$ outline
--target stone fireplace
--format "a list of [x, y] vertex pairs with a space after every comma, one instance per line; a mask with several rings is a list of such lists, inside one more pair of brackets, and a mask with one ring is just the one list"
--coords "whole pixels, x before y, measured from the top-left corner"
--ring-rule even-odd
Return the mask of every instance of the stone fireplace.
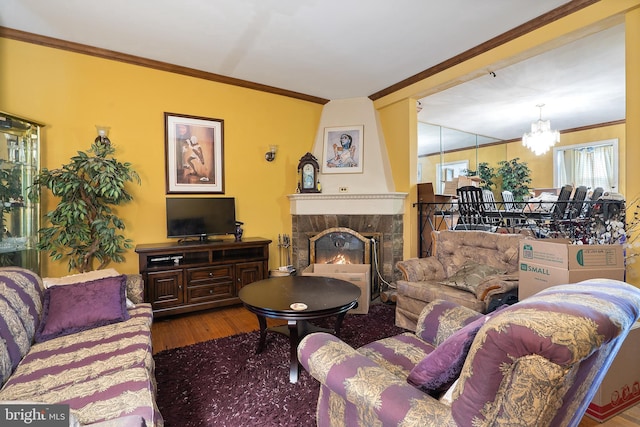
[[[313, 257], [311, 242], [327, 234], [330, 229], [353, 230], [370, 242], [369, 257], [372, 264], [372, 279], [373, 285], [372, 297], [376, 296], [384, 286], [384, 281], [391, 282], [396, 280], [395, 263], [403, 258], [403, 220], [402, 207], [406, 193], [389, 193], [376, 195], [294, 194], [288, 196], [291, 202], [292, 224], [291, 242], [292, 248], [292, 265], [300, 272], [315, 261], [319, 263], [315, 245]], [[363, 257], [365, 256], [363, 242]]]
[[333, 100], [324, 105], [312, 152], [322, 166], [325, 155], [324, 137], [326, 128], [351, 124], [363, 124], [363, 145], [361, 149], [362, 173], [341, 173], [335, 170], [329, 171], [323, 169], [319, 177], [322, 187], [322, 193], [297, 193], [288, 195], [292, 220], [291, 246], [293, 266], [299, 273], [312, 263], [310, 244], [312, 238], [332, 228], [345, 228], [357, 232], [370, 242], [371, 259], [375, 261], [370, 276], [376, 280], [377, 288], [372, 295], [385, 288], [384, 282], [394, 282], [401, 276], [395, 269], [395, 264], [403, 258], [403, 223], [406, 193], [396, 192], [386, 147], [374, 104], [368, 97]]

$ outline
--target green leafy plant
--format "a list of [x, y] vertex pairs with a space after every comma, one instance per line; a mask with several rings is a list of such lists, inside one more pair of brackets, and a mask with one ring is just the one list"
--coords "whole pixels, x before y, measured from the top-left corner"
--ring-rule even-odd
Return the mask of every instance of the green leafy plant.
[[139, 175], [132, 168], [131, 163], [122, 163], [113, 158], [114, 148], [109, 144], [96, 139], [88, 152], [79, 151], [70, 162], [59, 169], [50, 170], [43, 168], [37, 176], [31, 189], [32, 193], [43, 187], [49, 189], [60, 201], [56, 208], [45, 215], [45, 219], [50, 225], [39, 230], [39, 238], [38, 249], [49, 253], [50, 258], [56, 261], [63, 259], [68, 259], [69, 269], [84, 272], [93, 270], [96, 259], [99, 264], [97, 269], [102, 269], [112, 262], [124, 262], [124, 252], [133, 247], [131, 240], [125, 238], [121, 231], [125, 229], [124, 223], [114, 212], [112, 207], [132, 201], [132, 197], [126, 188], [128, 182], [140, 183]]
[[529, 195], [531, 179], [531, 172], [526, 162], [519, 162], [519, 158], [515, 158], [510, 160], [505, 160], [498, 162], [498, 166], [497, 175], [502, 177], [502, 190], [512, 191], [515, 201], [523, 201], [525, 196]]
[[462, 172], [468, 177], [473, 176], [477, 176], [482, 179], [481, 188], [491, 190], [493, 190], [492, 186], [493, 187], [497, 184], [493, 181], [496, 176], [494, 167], [489, 166], [488, 162], [481, 162], [477, 171], [466, 169]]

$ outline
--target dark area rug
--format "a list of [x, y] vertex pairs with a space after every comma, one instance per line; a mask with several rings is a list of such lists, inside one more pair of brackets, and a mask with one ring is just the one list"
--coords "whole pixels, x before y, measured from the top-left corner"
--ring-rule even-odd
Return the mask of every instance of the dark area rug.
[[[261, 354], [255, 354], [260, 332], [256, 331], [160, 352], [154, 356], [158, 389], [158, 405], [167, 427], [234, 426], [315, 426], [315, 410], [320, 384], [301, 367], [300, 380], [295, 384], [289, 383], [289, 338], [276, 333], [268, 333], [266, 346]], [[384, 337], [392, 336], [405, 331], [394, 326], [394, 306], [382, 304], [371, 305], [368, 315], [346, 315], [341, 330], [341, 338], [355, 348]], [[335, 324], [335, 317], [315, 322], [318, 326], [331, 327]]]

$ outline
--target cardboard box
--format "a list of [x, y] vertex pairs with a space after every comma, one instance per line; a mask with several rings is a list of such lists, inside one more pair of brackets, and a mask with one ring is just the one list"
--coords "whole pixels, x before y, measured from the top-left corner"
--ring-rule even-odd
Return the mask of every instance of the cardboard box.
[[565, 239], [526, 239], [521, 241], [520, 246], [520, 260], [557, 268], [574, 269], [617, 268], [624, 268], [624, 254], [622, 245], [572, 245]]
[[549, 287], [557, 285], [576, 283], [585, 280], [595, 278], [606, 278], [624, 281], [624, 269], [609, 268], [595, 269], [583, 269], [573, 270], [551, 267], [544, 265], [520, 261], [518, 292], [518, 299], [522, 300], [535, 294]]
[[476, 176], [468, 177], [464, 176], [460, 176], [444, 182], [444, 187], [443, 194], [453, 195], [457, 195], [457, 188], [468, 186], [473, 186], [478, 187], [482, 184], [482, 179]]
[[371, 264], [311, 264], [302, 271], [302, 276], [319, 276], [339, 279], [347, 281], [357, 286], [361, 289], [361, 295], [358, 301], [358, 306], [347, 313], [356, 314], [367, 314], [369, 309], [369, 304], [371, 293]]
[[630, 407], [640, 402], [640, 365], [637, 360], [637, 350], [640, 346], [640, 322], [636, 322], [632, 328], [606, 374], [586, 412], [588, 416], [602, 422], [621, 413]]
[[444, 184], [443, 194], [455, 196], [457, 194], [458, 182], [458, 178], [454, 178], [453, 180], [446, 181]]
[[461, 176], [459, 177], [458, 178], [458, 188], [462, 187], [469, 186], [479, 187], [483, 181], [480, 177], [476, 176], [466, 177], [468, 176]]
[[538, 292], [551, 286], [574, 283], [593, 278], [605, 278], [623, 281], [625, 272], [624, 263], [624, 254], [622, 245], [572, 245], [561, 239], [524, 239], [520, 242], [519, 263], [519, 300], [524, 299]]

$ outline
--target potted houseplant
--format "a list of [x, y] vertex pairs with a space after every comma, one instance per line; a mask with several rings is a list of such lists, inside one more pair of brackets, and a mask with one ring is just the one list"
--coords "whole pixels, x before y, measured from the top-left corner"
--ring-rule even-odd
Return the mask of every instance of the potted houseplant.
[[516, 201], [524, 201], [525, 196], [529, 196], [529, 185], [531, 182], [531, 172], [526, 162], [520, 162], [518, 157], [510, 160], [503, 160], [498, 163], [497, 175], [501, 176], [502, 180], [502, 190], [511, 191]]
[[123, 221], [115, 214], [113, 207], [132, 201], [132, 196], [127, 190], [127, 184], [134, 181], [140, 185], [140, 177], [129, 163], [121, 163], [113, 157], [115, 150], [107, 138], [97, 138], [88, 152], [79, 151], [69, 162], [58, 169], [51, 170], [44, 168], [35, 177], [32, 192], [45, 187], [61, 200], [56, 208], [45, 215], [45, 222], [51, 224], [39, 230], [38, 250], [47, 251], [53, 261], [68, 259], [69, 271], [76, 270], [82, 273], [93, 270], [97, 260], [97, 269], [105, 268], [110, 262], [124, 262], [123, 252], [133, 247], [131, 239], [126, 239], [121, 232], [125, 227]]

